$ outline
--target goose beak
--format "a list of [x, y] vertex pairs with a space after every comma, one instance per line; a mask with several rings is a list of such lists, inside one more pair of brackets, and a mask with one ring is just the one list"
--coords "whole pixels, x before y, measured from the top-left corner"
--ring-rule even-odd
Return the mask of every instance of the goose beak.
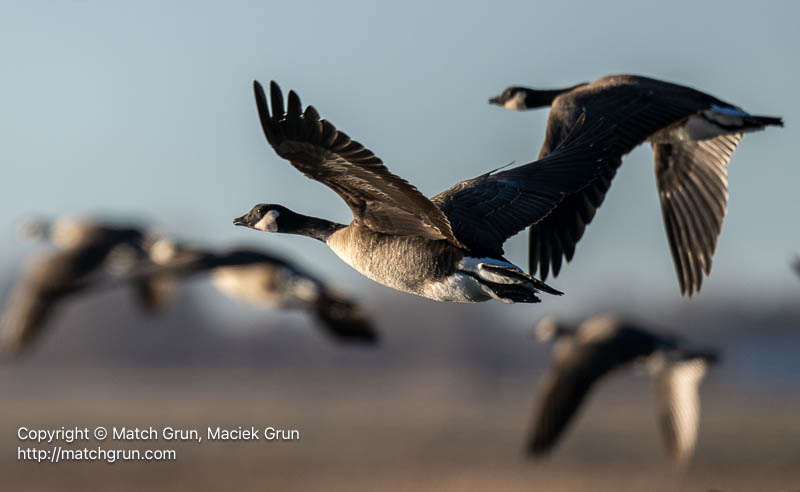
[[238, 226], [247, 226], [248, 224], [246, 220], [246, 215], [233, 219], [233, 225]]
[[498, 97], [489, 98], [488, 100], [489, 104], [493, 104], [500, 105], [504, 104], [500, 101], [500, 96], [496, 96]]

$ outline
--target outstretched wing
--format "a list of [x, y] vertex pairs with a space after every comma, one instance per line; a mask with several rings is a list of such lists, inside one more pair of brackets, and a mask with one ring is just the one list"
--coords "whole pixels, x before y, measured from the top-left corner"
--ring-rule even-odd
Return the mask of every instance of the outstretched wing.
[[[625, 142], [620, 147], [620, 158], [655, 133], [714, 104], [726, 104], [713, 97], [686, 87], [643, 77], [629, 76], [613, 76], [602, 79], [557, 98], [548, 117], [545, 141], [540, 152], [540, 158], [546, 156], [560, 143], [579, 115], [584, 113], [588, 123], [600, 118], [606, 118], [616, 122], [618, 135]], [[555, 212], [530, 228], [529, 257], [531, 271], [546, 279], [551, 268], [554, 275], [559, 273], [563, 259], [571, 261], [578, 241], [602, 204], [621, 161], [609, 160], [609, 167], [580, 192], [566, 198]]]
[[263, 89], [258, 82], [254, 82], [255, 96], [262, 128], [268, 141], [275, 151], [308, 177], [328, 186], [343, 198], [351, 210], [357, 222], [377, 232], [398, 235], [418, 236], [431, 239], [443, 239], [460, 246], [445, 215], [413, 186], [389, 171], [378, 157], [319, 116], [313, 106], [308, 106], [303, 112], [299, 97], [291, 90], [288, 96], [288, 106], [285, 111], [282, 93], [275, 81], [270, 84], [272, 111], [271, 115]]
[[554, 364], [543, 379], [541, 394], [526, 448], [527, 453], [534, 456], [542, 455], [550, 451], [563, 433], [596, 382], [615, 367], [616, 363], [601, 352], [593, 350], [583, 353], [576, 353], [567, 358]]
[[653, 144], [656, 179], [665, 227], [681, 290], [690, 296], [702, 286], [703, 272], [708, 275], [726, 211], [728, 195], [727, 184], [727, 164], [743, 134], [731, 134], [705, 140]]
[[597, 381], [607, 374], [639, 357], [650, 355], [658, 342], [658, 338], [647, 332], [625, 326], [614, 330], [613, 320], [606, 318], [596, 318], [582, 325], [577, 335], [566, 341], [556, 343], [554, 350], [555, 360], [544, 379], [542, 392], [527, 445], [527, 452], [532, 455], [546, 454], [552, 448], [563, 433]]
[[505, 171], [481, 176], [461, 182], [431, 199], [446, 214], [457, 237], [472, 251], [483, 254], [501, 255], [503, 251], [502, 245], [506, 240], [526, 227], [538, 223], [556, 211], [564, 199], [588, 186], [609, 167], [617, 167], [619, 159], [621, 139], [614, 136], [615, 122], [601, 118], [590, 124], [585, 124], [580, 118], [561, 146], [543, 159]]

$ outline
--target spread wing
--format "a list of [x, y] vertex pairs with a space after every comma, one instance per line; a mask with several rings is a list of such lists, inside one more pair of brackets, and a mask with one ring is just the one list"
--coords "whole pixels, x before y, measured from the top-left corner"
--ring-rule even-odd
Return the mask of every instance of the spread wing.
[[573, 352], [562, 357], [550, 368], [543, 381], [541, 396], [527, 444], [527, 452], [531, 455], [541, 455], [550, 451], [567, 427], [594, 385], [599, 379], [627, 361], [619, 359], [609, 344], [597, 344], [597, 345], [572, 348]]
[[690, 296], [702, 286], [703, 272], [708, 275], [726, 211], [728, 195], [727, 186], [727, 164], [743, 134], [731, 134], [705, 140], [653, 144], [656, 178], [664, 222], [669, 244], [682, 293], [688, 292]]
[[105, 244], [90, 244], [53, 253], [35, 260], [15, 285], [7, 301], [0, 320], [0, 351], [10, 356], [16, 355], [29, 347], [45, 328], [48, 319], [52, 313], [64, 300], [77, 293], [90, 287], [99, 286], [100, 281], [108, 276], [103, 273], [97, 273], [113, 246]]
[[21, 281], [14, 289], [8, 299], [0, 321], [0, 348], [5, 356], [13, 356], [25, 349], [41, 332], [45, 322], [58, 301], [59, 295], [50, 292], [34, 281]]
[[541, 396], [527, 444], [527, 452], [532, 455], [541, 455], [547, 453], [553, 447], [568, 425], [596, 382], [605, 375], [639, 357], [651, 354], [654, 348], [654, 338], [644, 331], [622, 329], [606, 337], [600, 333], [586, 338], [595, 339], [582, 341], [571, 339], [563, 345], [555, 344], [555, 360], [543, 381]]
[[606, 174], [609, 168], [616, 169], [626, 141], [616, 127], [614, 119], [597, 118], [592, 124], [579, 118], [560, 147], [538, 161], [505, 171], [485, 175], [461, 182], [431, 199], [447, 216], [457, 237], [473, 252], [498, 255], [503, 253], [502, 245], [507, 239], [528, 226], [538, 224], [557, 212], [566, 198], [583, 190]]
[[[588, 123], [598, 118], [608, 118], [616, 123], [618, 136], [624, 143], [620, 148], [620, 158], [655, 133], [717, 103], [725, 104], [712, 97], [692, 89], [660, 81], [640, 77], [625, 76], [605, 78], [557, 98], [549, 115], [545, 140], [540, 153], [540, 157], [547, 155], [560, 143], [567, 131], [580, 114], [584, 113]], [[555, 212], [530, 228], [529, 258], [531, 273], [539, 272], [541, 279], [546, 279], [550, 270], [557, 276], [562, 265], [562, 259], [571, 260], [578, 242], [603, 201], [621, 161], [608, 160], [608, 165], [604, 173], [599, 174], [592, 183], [577, 193], [565, 199]]]
[[676, 466], [682, 467], [687, 464], [693, 453], [697, 437], [700, 416], [699, 385], [706, 372], [707, 362], [702, 358], [694, 358], [675, 362], [670, 362], [656, 374], [655, 380], [656, 398], [658, 406], [659, 418], [665, 443]]
[[444, 239], [460, 247], [445, 215], [413, 186], [389, 171], [378, 157], [319, 116], [313, 106], [308, 106], [303, 113], [299, 98], [293, 91], [289, 91], [287, 107], [285, 111], [282, 93], [275, 81], [270, 84], [272, 111], [271, 115], [263, 89], [258, 82], [254, 82], [255, 96], [262, 128], [268, 141], [275, 151], [308, 177], [326, 185], [342, 197], [351, 210], [357, 222], [375, 231], [389, 234], [416, 236], [432, 239]]

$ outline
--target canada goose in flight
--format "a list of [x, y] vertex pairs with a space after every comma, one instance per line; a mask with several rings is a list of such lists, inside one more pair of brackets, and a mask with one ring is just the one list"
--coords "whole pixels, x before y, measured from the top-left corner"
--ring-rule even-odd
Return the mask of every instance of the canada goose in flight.
[[[681, 291], [690, 296], [701, 288], [704, 272], [708, 276], [727, 205], [727, 163], [744, 133], [763, 129], [769, 125], [783, 126], [782, 118], [753, 116], [738, 107], [691, 88], [645, 77], [630, 75], [612, 75], [564, 89], [536, 90], [523, 87], [510, 87], [488, 102], [516, 111], [550, 106], [545, 139], [538, 158], [546, 156], [561, 143], [580, 115], [584, 114], [588, 123], [597, 118], [614, 115], [620, 133], [647, 127], [652, 130], [640, 139], [632, 139], [625, 153], [647, 140], [653, 146], [656, 178], [665, 227]], [[611, 160], [608, 172], [578, 193], [571, 196], [552, 214], [530, 228], [530, 271], [545, 280], [551, 267], [554, 275], [559, 273], [563, 259], [571, 261], [577, 243], [603, 200], [618, 166]]]
[[48, 317], [61, 301], [100, 284], [104, 276], [97, 273], [117, 245], [114, 241], [97, 240], [44, 255], [34, 260], [13, 288], [0, 318], [0, 352], [7, 356], [13, 356], [30, 346], [40, 333]]
[[556, 340], [553, 350], [553, 362], [542, 382], [541, 395], [527, 446], [528, 453], [533, 456], [540, 456], [549, 452], [556, 443], [595, 383], [606, 374], [639, 360], [645, 360], [654, 381], [659, 420], [665, 442], [674, 464], [681, 467], [688, 463], [696, 442], [700, 408], [698, 390], [708, 364], [717, 362], [717, 354], [685, 348], [680, 339], [656, 334], [613, 316], [605, 315], [590, 318], [576, 328], [568, 327], [548, 318], [543, 319], [536, 328], [536, 334], [542, 340]]
[[[41, 219], [31, 219], [22, 223], [21, 232], [26, 237], [46, 240], [59, 249], [64, 250], [80, 247], [97, 242], [113, 247], [103, 262], [96, 265], [98, 270], [106, 269], [114, 273], [121, 274], [129, 272], [134, 266], [147, 259], [148, 255], [147, 250], [148, 246], [153, 240], [150, 233], [138, 224], [122, 223], [96, 219], [63, 217], [51, 220]], [[153, 282], [143, 279], [134, 282], [135, 294], [140, 306], [148, 310], [156, 309], [159, 299], [166, 294], [159, 290], [166, 286], [166, 282]]]
[[262, 128], [268, 142], [278, 154], [307, 176], [331, 188], [345, 200], [355, 218], [348, 226], [298, 214], [280, 205], [259, 204], [233, 223], [262, 231], [300, 234], [323, 241], [345, 262], [370, 279], [397, 290], [441, 301], [478, 302], [493, 298], [508, 302], [539, 302], [537, 291], [560, 294], [504, 258], [502, 245], [507, 238], [547, 217], [567, 195], [581, 189], [619, 157], [629, 135], [608, 138], [614, 122], [605, 120], [586, 128], [576, 120], [575, 138], [566, 138], [562, 145], [542, 160], [501, 172], [489, 173], [457, 184], [429, 200], [414, 187], [389, 171], [378, 157], [325, 120], [309, 105], [303, 113], [300, 98], [290, 90], [286, 111], [281, 91], [276, 83], [270, 83], [272, 113], [261, 85], [255, 81], [255, 95]]
[[172, 285], [159, 285], [163, 283], [173, 284], [177, 279], [199, 274], [210, 273], [213, 284], [220, 291], [231, 297], [241, 299], [258, 306], [280, 309], [302, 309], [315, 315], [323, 325], [327, 334], [337, 340], [346, 342], [377, 343], [378, 335], [357, 304], [290, 262], [259, 250], [238, 248], [218, 252], [190, 247], [162, 238], [154, 242], [149, 249], [151, 262], [161, 266], [153, 268], [146, 266], [133, 276], [146, 279], [154, 284], [153, 291], [161, 293], [157, 304], [162, 304], [171, 293]]

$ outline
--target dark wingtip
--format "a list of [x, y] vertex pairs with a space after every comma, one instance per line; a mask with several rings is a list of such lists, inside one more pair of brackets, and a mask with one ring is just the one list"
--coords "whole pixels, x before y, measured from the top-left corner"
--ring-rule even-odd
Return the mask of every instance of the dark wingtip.
[[299, 97], [294, 90], [290, 90], [288, 94], [288, 113], [290, 116], [299, 117], [302, 112], [302, 105]]
[[270, 96], [272, 108], [272, 112], [273, 118], [278, 119], [282, 118], [285, 112], [284, 109], [282, 92], [280, 88], [274, 80], [270, 80]]
[[557, 295], [559, 296], [564, 294], [564, 293], [548, 285], [544, 282], [540, 280], [534, 279], [536, 282], [536, 288], [543, 292], [553, 295]]

